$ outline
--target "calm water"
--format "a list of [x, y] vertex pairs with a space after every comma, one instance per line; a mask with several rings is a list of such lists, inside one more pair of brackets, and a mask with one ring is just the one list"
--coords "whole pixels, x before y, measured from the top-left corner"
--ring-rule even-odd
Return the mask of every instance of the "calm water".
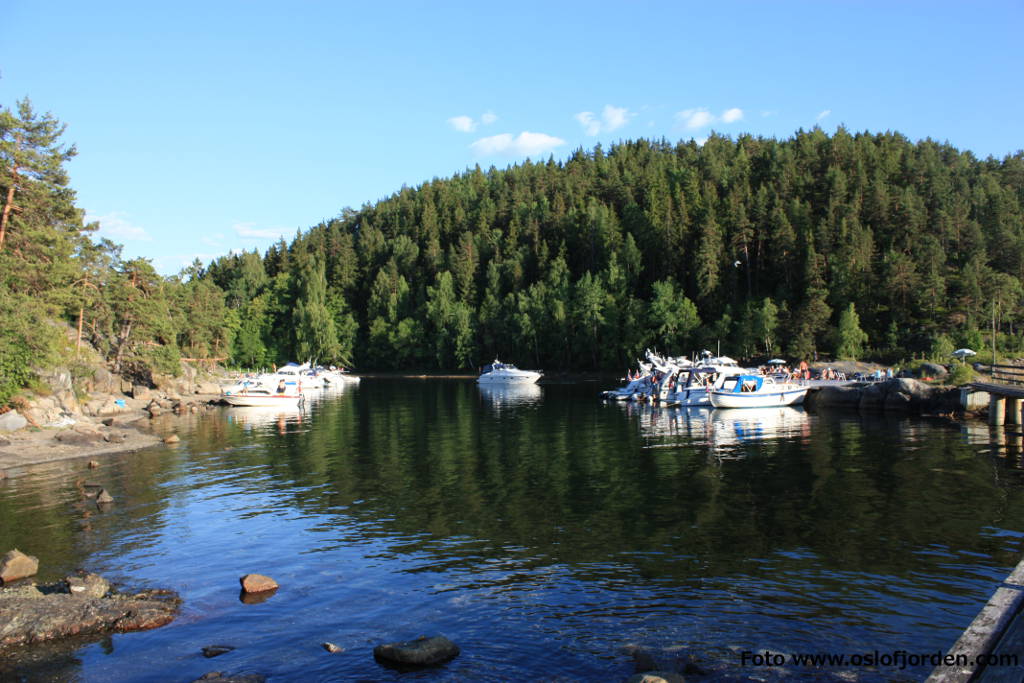
[[[54, 580], [81, 566], [129, 587], [169, 587], [185, 598], [181, 616], [170, 626], [63, 649], [39, 664], [0, 664], [0, 678], [17, 673], [25, 680], [190, 681], [211, 670], [266, 673], [270, 680], [622, 680], [634, 672], [630, 648], [643, 647], [667, 662], [685, 654], [708, 673], [693, 680], [821, 679], [822, 670], [743, 666], [741, 652], [817, 653], [932, 652], [947, 649], [1020, 557], [1024, 535], [1024, 482], [1018, 449], [993, 446], [987, 426], [972, 434], [947, 421], [812, 414], [794, 408], [769, 411], [658, 410], [598, 402], [599, 384], [547, 385], [518, 392], [480, 389], [470, 381], [367, 380], [291, 414], [227, 408], [176, 426], [183, 443], [104, 459], [99, 470], [87, 471], [82, 461], [25, 469], [0, 484], [0, 550], [17, 547], [41, 558], [41, 580]], [[460, 644], [463, 654], [443, 667], [408, 674], [384, 668], [372, 659], [374, 644], [440, 633]], [[931, 668], [854, 667], [828, 670], [840, 680], [920, 680]], [[259, 605], [240, 602], [238, 577], [251, 571], [273, 576], [282, 588]], [[108, 512], [82, 500], [74, 483], [79, 477], [106, 486], [117, 500]], [[212, 661], [199, 650], [217, 643], [237, 648]], [[345, 650], [331, 655], [319, 646], [328, 640]]]

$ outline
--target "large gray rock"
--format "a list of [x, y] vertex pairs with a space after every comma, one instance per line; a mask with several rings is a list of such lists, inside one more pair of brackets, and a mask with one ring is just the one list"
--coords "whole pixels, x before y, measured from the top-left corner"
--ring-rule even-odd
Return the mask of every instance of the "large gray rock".
[[54, 438], [62, 444], [69, 445], [93, 446], [104, 442], [104, 435], [98, 431], [68, 429], [58, 432]]
[[148, 387], [141, 385], [133, 385], [131, 389], [131, 394], [132, 398], [140, 400], [149, 400], [152, 396], [152, 390]]
[[105, 597], [110, 592], [110, 585], [108, 581], [99, 575], [85, 572], [80, 572], [79, 574], [66, 577], [65, 580], [70, 595], [85, 598], [97, 599]]
[[380, 659], [399, 664], [426, 666], [442, 663], [455, 657], [460, 653], [459, 647], [444, 636], [435, 636], [431, 637], [421, 637], [414, 640], [379, 645], [374, 648], [374, 656]]
[[112, 594], [96, 598], [71, 593], [66, 582], [51, 585], [0, 591], [0, 652], [7, 648], [27, 646], [70, 636], [83, 636], [151, 629], [169, 623], [176, 615], [181, 600], [170, 591], [146, 591], [132, 596]]
[[825, 386], [820, 389], [809, 392], [805, 400], [808, 407], [819, 408], [858, 408], [862, 392], [861, 388], [852, 386]]
[[28, 421], [15, 410], [12, 410], [0, 415], [0, 431], [8, 432], [15, 431], [24, 427], [28, 424]]
[[949, 372], [945, 366], [934, 363], [926, 362], [920, 365], [917, 372], [918, 377], [922, 378], [929, 377], [941, 380], [946, 378], [949, 374]]
[[27, 555], [17, 549], [13, 549], [5, 554], [0, 560], [0, 583], [5, 583], [26, 577], [33, 576], [37, 573], [39, 563], [36, 557]]

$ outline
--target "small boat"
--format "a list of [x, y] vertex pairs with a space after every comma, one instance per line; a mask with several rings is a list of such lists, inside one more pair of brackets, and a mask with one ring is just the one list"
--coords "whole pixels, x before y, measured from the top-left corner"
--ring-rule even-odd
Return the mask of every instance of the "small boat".
[[224, 394], [221, 398], [231, 406], [259, 407], [278, 406], [289, 407], [295, 407], [300, 405], [305, 401], [302, 393], [277, 393], [261, 386], [244, 389], [238, 393]]
[[515, 365], [507, 363], [503, 363], [496, 359], [493, 363], [484, 367], [480, 375], [477, 379], [477, 383], [534, 383], [538, 381], [542, 375], [540, 371], [524, 370], [518, 369]]
[[708, 391], [711, 404], [717, 408], [753, 408], [794, 405], [802, 403], [806, 395], [808, 387], [788, 382], [777, 382], [769, 376], [741, 374], [726, 378], [722, 386]]

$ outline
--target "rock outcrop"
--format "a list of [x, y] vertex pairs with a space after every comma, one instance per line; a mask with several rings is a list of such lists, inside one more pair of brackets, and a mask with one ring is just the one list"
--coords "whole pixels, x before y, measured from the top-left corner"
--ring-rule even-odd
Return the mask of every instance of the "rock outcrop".
[[929, 385], [913, 379], [900, 378], [865, 384], [823, 387], [809, 392], [805, 402], [806, 407], [814, 409], [829, 408], [858, 409], [864, 411], [889, 411], [924, 414], [952, 413], [960, 408], [959, 388]]
[[132, 595], [123, 595], [110, 592], [107, 582], [97, 575], [84, 574], [74, 576], [56, 584], [13, 587], [0, 590], [0, 650], [35, 644], [71, 636], [90, 635], [151, 629], [167, 624], [176, 616], [180, 601], [176, 594], [169, 591], [152, 590]]

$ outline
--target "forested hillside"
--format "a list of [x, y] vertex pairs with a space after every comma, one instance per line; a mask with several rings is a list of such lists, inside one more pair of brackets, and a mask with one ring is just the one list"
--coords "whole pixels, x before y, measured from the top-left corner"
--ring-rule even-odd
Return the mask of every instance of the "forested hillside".
[[639, 140], [577, 153], [565, 162], [523, 163], [505, 170], [471, 170], [448, 179], [435, 179], [312, 228], [289, 245], [279, 242], [262, 259], [256, 253], [225, 257], [211, 264], [203, 276], [228, 293], [228, 305], [243, 322], [232, 345], [236, 361], [255, 366], [286, 357], [346, 359], [370, 368], [474, 367], [496, 356], [547, 368], [623, 368], [647, 346], [681, 354], [707, 346], [742, 357], [758, 354], [861, 356], [870, 353], [892, 359], [957, 344], [981, 346], [994, 318], [1003, 351], [1017, 348], [1024, 265], [1024, 155], [984, 160], [931, 140], [914, 144], [898, 134], [826, 134], [817, 128], [788, 140], [712, 137], [703, 144]]
[[260, 253], [233, 254], [162, 278], [145, 259], [123, 259], [118, 244], [93, 241], [63, 167], [76, 151], [61, 141], [62, 124], [24, 101], [0, 113], [0, 403], [31, 379], [32, 368], [71, 363], [86, 342], [115, 368], [143, 379], [153, 371], [172, 372], [181, 357], [216, 358], [251, 368], [296, 359], [353, 365], [361, 369], [472, 369], [496, 356], [525, 365], [553, 369], [624, 369], [648, 346], [681, 355], [706, 347], [741, 357], [770, 355], [898, 358], [965, 345], [986, 346], [994, 324], [1002, 352], [1020, 349], [1024, 262], [1024, 154], [984, 160], [932, 140], [914, 143], [897, 134], [800, 131], [788, 140], [713, 136], [703, 144], [640, 140], [576, 152], [566, 161], [525, 162], [506, 169], [474, 170], [403, 189], [381, 202], [348, 211]]

